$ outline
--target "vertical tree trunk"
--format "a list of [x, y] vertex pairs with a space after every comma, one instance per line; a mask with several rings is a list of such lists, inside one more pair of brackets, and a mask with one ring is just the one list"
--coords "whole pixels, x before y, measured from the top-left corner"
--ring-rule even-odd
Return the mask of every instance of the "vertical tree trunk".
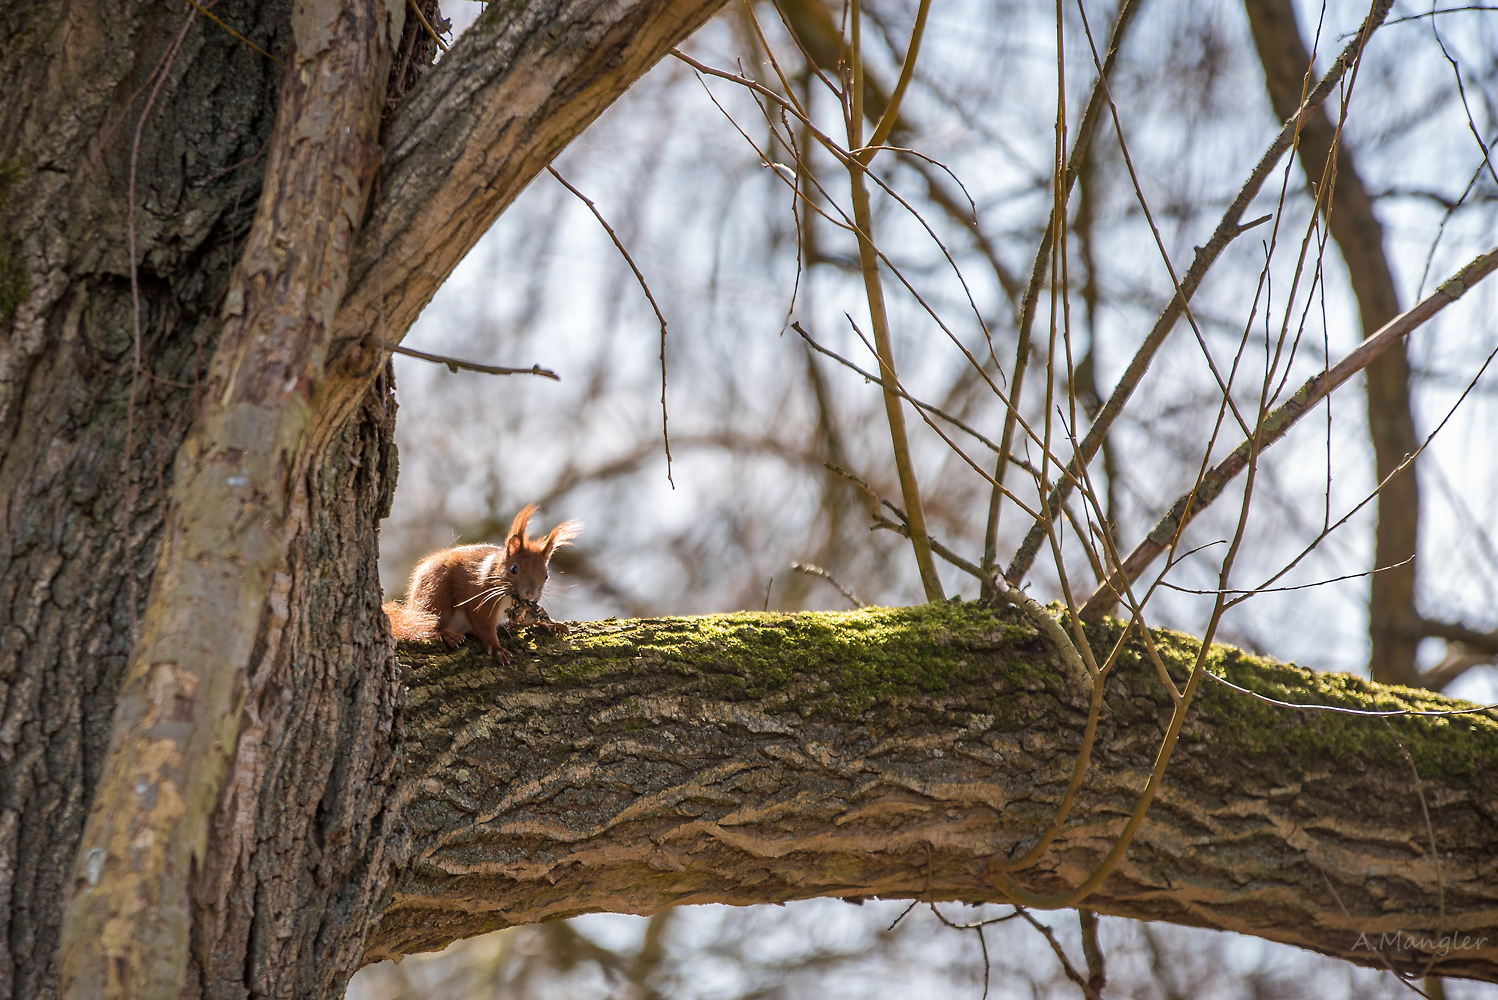
[[75, 862], [59, 944], [59, 994], [69, 1000], [177, 1000], [185, 976], [194, 922], [193, 885], [210, 856], [209, 827], [236, 746], [243, 700], [256, 659], [275, 656], [289, 618], [281, 596], [298, 605], [295, 544], [306, 528], [313, 466], [325, 451], [310, 444], [336, 313], [346, 287], [350, 257], [380, 162], [379, 133], [389, 69], [406, 8], [392, 0], [299, 0], [293, 7], [276, 122], [266, 147], [266, 173], [255, 216], [220, 312], [221, 332], [189, 431], [178, 451], [162, 532], [162, 550], [116, 706], [108, 751]]
[[[1419, 506], [1418, 483], [1413, 466], [1393, 473], [1419, 447], [1410, 404], [1408, 359], [1403, 346], [1384, 354], [1367, 367], [1367, 409], [1378, 482], [1388, 479], [1379, 496], [1370, 604], [1371, 676], [1378, 682], [1417, 685], [1416, 652], [1419, 617], [1416, 602], [1416, 560]], [[1310, 184], [1320, 186], [1325, 176], [1335, 182], [1329, 205], [1329, 227], [1346, 265], [1366, 338], [1400, 313], [1397, 293], [1382, 243], [1383, 231], [1347, 146], [1338, 140], [1324, 108], [1305, 124], [1298, 147], [1299, 159]], [[1299, 107], [1310, 56], [1301, 37], [1290, 0], [1245, 0], [1251, 31], [1265, 74], [1266, 84], [1275, 113], [1283, 122]], [[1335, 151], [1334, 172], [1326, 170]]]
[[402, 860], [406, 839], [390, 800], [397, 774], [403, 688], [379, 605], [377, 524], [387, 514], [397, 472], [392, 438], [395, 407], [387, 372], [330, 449], [299, 505], [300, 527], [271, 601], [276, 640], [262, 644], [252, 662], [236, 752], [210, 832], [210, 855], [195, 884], [190, 984], [204, 997], [337, 996], [363, 960], [366, 939], [379, 914], [389, 875]]
[[[3, 318], [10, 337], [0, 349], [0, 423], [7, 444], [0, 470], [0, 571], [8, 626], [0, 653], [0, 905], [10, 918], [0, 941], [0, 996], [53, 996], [61, 904], [108, 740], [115, 699], [131, 647], [131, 615], [144, 601], [159, 550], [163, 498], [214, 335], [212, 317], [260, 187], [257, 153], [270, 129], [278, 67], [227, 35], [189, 26], [176, 4], [142, 2], [53, 4], [28, 0], [6, 6], [0, 84], [13, 97], [0, 106], [0, 161], [12, 179], [2, 214], [7, 269], [19, 274], [24, 294]], [[133, 312], [129, 259], [129, 174], [134, 161], [138, 177], [135, 215], [143, 363], [132, 410]], [[264, 24], [242, 16], [235, 23], [262, 48], [279, 50], [289, 2], [263, 5]], [[155, 94], [152, 72], [170, 56], [166, 81]], [[152, 109], [135, 151], [136, 127], [149, 103]]]
[[[96, 877], [91, 853], [75, 868], [84, 821], [97, 794], [128, 657], [164, 543], [164, 508], [190, 420], [206, 408], [208, 361], [218, 349], [231, 269], [243, 252], [263, 183], [294, 0], [246, 0], [214, 7], [219, 25], [184, 0], [84, 0], [61, 9], [40, 0], [16, 0], [0, 13], [0, 321], [9, 335], [0, 344], [0, 623], [0, 997], [56, 997], [63, 900]], [[286, 554], [274, 568], [221, 746], [225, 783], [191, 863], [186, 996], [338, 996], [357, 965], [407, 843], [395, 800], [402, 692], [379, 599], [376, 533], [394, 485], [393, 400], [385, 355], [363, 341], [370, 331], [397, 340], [447, 272], [540, 168], [658, 59], [715, 11], [719, 0], [556, 0], [487, 16], [476, 43], [453, 49], [443, 86], [415, 90], [403, 128], [394, 120], [384, 155], [386, 198], [357, 248], [345, 244], [334, 267], [354, 266], [302, 449], [317, 460], [289, 476], [281, 518]], [[386, 107], [399, 102], [432, 48], [413, 17], [399, 46]], [[329, 289], [312, 280], [286, 294], [328, 297]], [[257, 374], [285, 361], [273, 357], [249, 368]], [[287, 253], [319, 252], [316, 237]]]
[[[0, 13], [0, 114], [0, 312], [8, 337], [0, 346], [0, 591], [7, 627], [0, 641], [0, 914], [0, 997], [53, 997], [61, 905], [109, 738], [111, 719], [131, 644], [131, 615], [142, 611], [160, 549], [163, 509], [174, 463], [218, 337], [217, 312], [259, 194], [282, 68], [181, 3], [124, 0], [57, 5], [21, 0]], [[394, 483], [393, 406], [388, 376], [374, 390], [294, 501], [298, 529], [290, 556], [275, 577], [271, 613], [258, 642], [229, 783], [194, 893], [201, 914], [192, 944], [195, 993], [220, 996], [336, 994], [362, 956], [364, 927], [391, 862], [383, 803], [394, 776], [399, 684], [380, 614], [374, 537]], [[275, 56], [285, 51], [291, 0], [266, 0], [216, 10], [237, 31]], [[142, 366], [135, 378], [129, 192], [133, 164]]]

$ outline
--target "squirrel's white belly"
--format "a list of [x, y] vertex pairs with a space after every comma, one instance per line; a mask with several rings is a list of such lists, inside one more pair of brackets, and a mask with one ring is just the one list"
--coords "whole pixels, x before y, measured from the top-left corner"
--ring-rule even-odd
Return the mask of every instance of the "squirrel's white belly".
[[[466, 612], [463, 608], [456, 608], [448, 626], [451, 631], [461, 635], [471, 635], [476, 633]], [[507, 613], [513, 602], [511, 595], [507, 593], [500, 596], [497, 600], [497, 616], [499, 625], [503, 625], [506, 620]]]

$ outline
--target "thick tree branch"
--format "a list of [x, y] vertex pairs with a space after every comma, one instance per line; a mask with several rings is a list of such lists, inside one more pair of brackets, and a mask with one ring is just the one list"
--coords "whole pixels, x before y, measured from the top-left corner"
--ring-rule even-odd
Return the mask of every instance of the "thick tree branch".
[[386, 353], [364, 339], [398, 343], [442, 282], [517, 195], [578, 134], [674, 46], [686, 38], [721, 6], [724, 0], [564, 0], [560, 4], [492, 5], [408, 95], [385, 131], [383, 166], [369, 220], [354, 250], [348, 289], [338, 314], [329, 366], [327, 419], [316, 432], [324, 441], [346, 418], [383, 365]]
[[[989, 859], [1020, 854], [1048, 824], [1070, 774], [1087, 716], [1086, 680], [1061, 666], [1056, 653], [1018, 613], [942, 602], [915, 609], [871, 609], [843, 614], [743, 615], [588, 624], [501, 669], [476, 652], [403, 651], [412, 675], [403, 799], [415, 851], [369, 948], [369, 960], [400, 956], [493, 928], [600, 910], [649, 914], [671, 903], [759, 903], [826, 895], [1004, 901], [990, 878]], [[1086, 902], [1096, 912], [1250, 933], [1378, 967], [1385, 960], [1414, 974], [1450, 934], [1435, 971], [1498, 981], [1498, 881], [1490, 861], [1498, 847], [1498, 720], [1490, 713], [1380, 719], [1277, 707], [1209, 683], [1193, 706], [1165, 783], [1125, 862]], [[1097, 749], [1073, 813], [1052, 849], [1018, 880], [1047, 893], [1077, 884], [1107, 851], [1145, 782], [1172, 704], [1136, 638], [1109, 677]], [[1463, 703], [1338, 675], [1320, 675], [1218, 646], [1211, 667], [1241, 685], [1282, 700], [1368, 708], [1459, 709]], [[1196, 639], [1162, 631], [1153, 640], [1178, 678], [1195, 657]], [[1438, 872], [1408, 763], [1394, 734], [1418, 766], [1440, 854]], [[1107, 648], [1122, 626], [1091, 625], [1093, 644]]]

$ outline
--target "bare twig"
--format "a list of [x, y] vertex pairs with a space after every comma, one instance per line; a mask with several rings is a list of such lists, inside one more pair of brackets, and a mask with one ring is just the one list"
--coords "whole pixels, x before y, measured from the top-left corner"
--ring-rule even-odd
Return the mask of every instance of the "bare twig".
[[[708, 66], [674, 48], [672, 54], [704, 75], [719, 78], [739, 85], [794, 116], [812, 137], [848, 170], [860, 172], [909, 213], [935, 243], [961, 286], [976, 321], [988, 339], [988, 330], [981, 311], [956, 260], [917, 208], [871, 168], [863, 167], [858, 159], [824, 132], [791, 101], [752, 79]], [[964, 356], [977, 376], [1007, 405], [1007, 397], [978, 360], [904, 272], [876, 243], [871, 246], [875, 255]], [[806, 175], [811, 184], [843, 216], [841, 221], [832, 218], [780, 170], [774, 170], [775, 175], [810, 208], [830, 223], [855, 235], [861, 232], [855, 220], [835, 204], [812, 173]], [[735, 121], [704, 83], [708, 96], [766, 165], [773, 166], [772, 161]]]
[[[1387, 14], [1394, 0], [1376, 0], [1356, 37], [1336, 59], [1294, 115], [1287, 120], [1223, 216], [1211, 238], [1200, 248], [1179, 284], [1179, 294], [1175, 295], [1157, 320], [1084, 437], [1069, 467], [1070, 476], [1063, 475], [1052, 489], [1051, 513], [1059, 513], [1059, 502], [1072, 490], [1078, 468], [1091, 462], [1103, 440], [1142, 379], [1157, 352], [1206, 275], [1229, 244], [1245, 230], [1239, 221], [1286, 150], [1290, 149], [1304, 122], [1319, 108], [1358, 59], [1368, 39]], [[1033, 524], [1004, 574], [1014, 584], [1027, 574], [1048, 532], [1043, 524]]]
[[189, 4], [205, 17], [212, 21], [233, 37], [240, 41], [278, 65], [284, 66], [284, 62], [257, 45], [213, 14], [195, 0], [186, 0]]
[[408, 0], [408, 4], [415, 14], [426, 32], [443, 52], [449, 51], [450, 46], [441, 39], [421, 9], [418, 0]]
[[1075, 969], [1050, 927], [1039, 922], [1025, 909], [1019, 908], [1019, 912], [1023, 919], [1043, 935], [1061, 964], [1066, 977], [1077, 985], [1089, 1000], [1101, 1000], [1097, 989]]
[[823, 579], [836, 587], [851, 604], [858, 608], [864, 608], [868, 605], [862, 600], [849, 588], [843, 584], [827, 570], [816, 565], [798, 562], [791, 562], [791, 568], [795, 571]]
[[1498, 710], [1498, 703], [1471, 707], [1466, 709], [1436, 710], [1403, 709], [1387, 710], [1354, 709], [1343, 706], [1308, 703], [1291, 703], [1276, 699], [1236, 684], [1217, 674], [1208, 672], [1208, 676], [1220, 685], [1264, 703], [1281, 708], [1376, 718], [1391, 718], [1407, 716], [1426, 717], [1444, 717], [1488, 713]]
[[930, 7], [931, 0], [920, 0], [910, 39], [896, 86], [865, 148], [859, 156], [865, 164], [871, 161], [874, 154], [885, 142], [896, 125], [898, 110], [912, 77], [919, 52]]
[[1471, 262], [1419, 304], [1392, 320], [1337, 363], [1307, 381], [1291, 398], [1264, 418], [1256, 432], [1207, 473], [1189, 493], [1181, 497], [1106, 582], [1099, 586], [1082, 610], [1083, 617], [1098, 618], [1113, 606], [1125, 584], [1134, 582], [1158, 555], [1174, 544], [1186, 524], [1220, 496], [1225, 487], [1247, 466], [1251, 455], [1277, 442], [1299, 418], [1373, 360], [1463, 295], [1465, 291], [1498, 268], [1498, 247]]
[[671, 458], [666, 395], [667, 381], [666, 352], [667, 322], [645, 278], [618, 236], [597, 207], [595, 203], [561, 176], [554, 167], [548, 165], [547, 169], [555, 179], [586, 205], [606, 231], [632, 271], [654, 312], [660, 325], [660, 351], [662, 427], [668, 482], [675, 488], [671, 473]]
[[[931, 404], [911, 395], [901, 386], [896, 384], [893, 389], [902, 398], [918, 409], [939, 417], [971, 436], [992, 451], [997, 452], [998, 444], [960, 419]], [[814, 350], [841, 364], [871, 383], [883, 386], [883, 382], [877, 374], [870, 372], [848, 359], [818, 343], [805, 330], [797, 320], [790, 325], [806, 342]], [[1034, 475], [1040, 472], [1024, 458], [1011, 454], [1008, 462]]]
[[984, 989], [980, 1000], [987, 1000], [991, 975], [991, 964], [985, 936], [983, 930], [990, 925], [1006, 922], [1022, 915], [1024, 910], [1016, 906], [1011, 913], [1004, 916], [979, 920], [966, 923], [956, 923], [948, 918], [938, 910], [934, 902], [928, 902], [928, 907], [941, 924], [949, 928], [961, 931], [970, 930], [975, 932], [978, 937], [983, 964], [983, 975]]
[[385, 350], [426, 361], [443, 365], [453, 372], [464, 370], [493, 375], [528, 374], [537, 375], [555, 381], [560, 381], [559, 377], [553, 370], [541, 368], [538, 364], [528, 368], [517, 368], [482, 364], [448, 356], [429, 353], [372, 338], [366, 338], [370, 344]]
[[[1005, 479], [1007, 456], [1012, 448], [1025, 376], [1031, 350], [1031, 329], [1055, 234], [1057, 206], [1053, 204], [1051, 215], [1036, 253], [1030, 278], [1021, 303], [1015, 361], [994, 479], [1001, 486]], [[1103, 109], [1106, 78], [1111, 71], [1124, 35], [1139, 6], [1138, 0], [1126, 0], [1120, 7], [1109, 39], [1101, 73], [1094, 84], [1068, 156], [1063, 183], [1063, 197], [1068, 196], [1087, 156], [1091, 138]], [[997, 536], [1003, 495], [996, 488], [991, 495], [985, 534], [984, 567], [990, 569], [997, 568]]]
[[1088, 985], [1093, 992], [1100, 995], [1106, 986], [1106, 974], [1105, 957], [1099, 942], [1099, 921], [1096, 913], [1090, 909], [1080, 908], [1077, 910], [1084, 954], [1088, 971]]

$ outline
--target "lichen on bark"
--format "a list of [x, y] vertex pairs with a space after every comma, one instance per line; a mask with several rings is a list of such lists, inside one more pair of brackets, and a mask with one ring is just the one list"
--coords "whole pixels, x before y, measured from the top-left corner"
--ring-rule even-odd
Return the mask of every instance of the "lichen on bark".
[[[879, 896], [1004, 902], [987, 862], [1023, 853], [1051, 820], [1081, 746], [1089, 692], [1018, 613], [951, 602], [836, 614], [748, 614], [580, 624], [562, 640], [522, 635], [523, 653], [506, 668], [477, 652], [402, 647], [411, 687], [403, 800], [414, 853], [369, 948], [372, 960], [436, 947], [480, 930], [598, 910], [648, 913], [668, 904], [772, 902], [814, 896]], [[1498, 722], [1488, 713], [1389, 719], [1277, 707], [1209, 682], [1191, 708], [1165, 782], [1124, 863], [1087, 902], [1104, 913], [1242, 931], [1378, 966], [1379, 955], [1354, 947], [1361, 931], [1488, 933], [1486, 946], [1448, 954], [1441, 971], [1498, 979], [1498, 886], [1491, 877], [1498, 764]], [[1106, 687], [1098, 741], [1077, 803], [1054, 846], [1018, 879], [1026, 888], [1049, 893], [1080, 883], [1111, 846], [1151, 769], [1172, 704], [1137, 636], [1127, 639]], [[1378, 710], [1454, 710], [1462, 705], [1435, 695], [1314, 672], [1217, 645], [1206, 656], [1208, 669], [1236, 684], [1285, 701]], [[1177, 683], [1194, 664], [1200, 644], [1190, 636], [1159, 630], [1152, 638]], [[1088, 628], [1095, 649], [1108, 650], [1123, 628], [1112, 621]], [[1419, 795], [1428, 802], [1442, 866], [1436, 875]], [[1422, 971], [1423, 954], [1388, 954], [1395, 966]]]

